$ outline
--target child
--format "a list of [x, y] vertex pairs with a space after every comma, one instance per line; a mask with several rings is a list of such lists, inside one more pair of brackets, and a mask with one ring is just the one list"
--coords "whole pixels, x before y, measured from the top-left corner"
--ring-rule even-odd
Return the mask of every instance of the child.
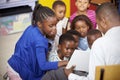
[[[47, 35], [51, 36], [55, 35], [56, 27], [57, 20], [55, 15], [53, 11], [49, 8], [44, 6], [42, 6], [39, 4], [37, 4], [33, 12], [32, 25], [31, 25], [26, 29], [21, 37], [18, 41], [15, 47], [15, 51], [11, 58], [8, 61], [9, 66], [8, 69], [8, 75], [10, 79], [11, 80], [13, 80], [14, 76], [15, 78], [17, 77], [22, 79], [23, 80], [41, 80], [41, 78], [45, 73], [47, 70], [51, 70], [56, 69], [59, 67], [64, 66], [69, 62], [67, 61], [65, 61], [47, 62], [46, 56], [48, 52], [48, 41], [46, 37]], [[15, 73], [17, 73], [20, 75], [15, 75]]]
[[91, 47], [94, 41], [99, 38], [102, 37], [102, 33], [98, 30], [96, 29], [92, 29], [88, 31], [87, 35], [87, 39], [90, 50], [91, 48]]
[[66, 27], [68, 22], [68, 18], [65, 17], [66, 10], [66, 6], [64, 2], [60, 0], [57, 0], [53, 3], [52, 8], [54, 11], [56, 15], [58, 22], [56, 26], [57, 32], [55, 39], [55, 44], [53, 45], [53, 49], [51, 50], [56, 50], [58, 45], [59, 39], [59, 38], [67, 27]]
[[69, 34], [65, 33], [61, 35], [59, 40], [58, 49], [59, 50], [56, 50], [50, 53], [48, 60], [51, 61], [56, 61], [69, 60], [72, 54], [75, 49], [75, 40], [73, 36]]
[[78, 49], [80, 49], [78, 47], [79, 43], [79, 39], [81, 35], [80, 34], [78, 31], [74, 30], [69, 30], [65, 33], [67, 33], [73, 36], [75, 40], [75, 48]]
[[92, 30], [92, 24], [90, 20], [87, 16], [83, 15], [80, 15], [76, 16], [73, 20], [71, 24], [71, 29], [76, 30], [81, 34], [81, 36], [79, 40], [79, 46], [78, 46], [81, 50], [85, 50], [84, 51], [88, 49], [88, 44], [87, 39], [86, 35], [87, 37], [87, 33], [91, 28]]
[[78, 10], [79, 11], [77, 11], [70, 16], [70, 22], [72, 22], [72, 20], [76, 17], [74, 16], [83, 15], [89, 16], [87, 17], [91, 20], [95, 30], [96, 26], [96, 16], [95, 18], [96, 14], [95, 16], [95, 11], [91, 10], [88, 10], [88, 9], [90, 5], [90, 1], [92, 0], [76, 0], [75, 4]]

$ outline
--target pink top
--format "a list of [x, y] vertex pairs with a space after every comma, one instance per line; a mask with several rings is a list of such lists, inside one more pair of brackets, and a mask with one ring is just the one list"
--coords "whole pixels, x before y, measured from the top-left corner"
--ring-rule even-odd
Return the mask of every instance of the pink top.
[[[87, 14], [88, 18], [92, 21], [93, 25], [94, 30], [96, 27], [96, 16], [95, 11], [91, 10], [87, 10]], [[76, 13], [72, 13], [74, 14], [70, 16], [70, 21], [71, 23], [73, 19], [77, 16], [77, 12], [74, 12]]]

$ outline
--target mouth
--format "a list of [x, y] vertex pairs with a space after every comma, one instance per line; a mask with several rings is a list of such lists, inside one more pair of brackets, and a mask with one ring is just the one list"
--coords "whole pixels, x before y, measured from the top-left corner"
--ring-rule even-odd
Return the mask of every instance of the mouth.
[[68, 54], [64, 56], [68, 57], [66, 58], [70, 58], [70, 55]]

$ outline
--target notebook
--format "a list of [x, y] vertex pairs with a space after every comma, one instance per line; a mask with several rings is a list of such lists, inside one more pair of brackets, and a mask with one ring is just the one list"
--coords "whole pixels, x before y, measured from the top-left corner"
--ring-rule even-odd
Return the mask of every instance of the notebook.
[[87, 51], [75, 50], [72, 56], [71, 57], [71, 58], [66, 67], [68, 69], [73, 65], [77, 66], [73, 69], [76, 70], [88, 72], [89, 70], [89, 57], [90, 51]]

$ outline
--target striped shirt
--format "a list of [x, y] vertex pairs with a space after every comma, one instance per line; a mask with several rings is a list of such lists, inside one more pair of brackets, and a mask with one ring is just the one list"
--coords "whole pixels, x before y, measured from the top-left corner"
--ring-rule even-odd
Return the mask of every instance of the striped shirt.
[[[96, 26], [96, 16], [95, 11], [91, 10], [87, 10], [87, 15], [89, 19], [90, 19], [93, 24], [93, 27], [95, 30]], [[77, 16], [77, 12], [74, 12], [76, 13], [72, 13], [74, 14], [70, 16], [70, 21], [71, 23], [73, 19]]]

